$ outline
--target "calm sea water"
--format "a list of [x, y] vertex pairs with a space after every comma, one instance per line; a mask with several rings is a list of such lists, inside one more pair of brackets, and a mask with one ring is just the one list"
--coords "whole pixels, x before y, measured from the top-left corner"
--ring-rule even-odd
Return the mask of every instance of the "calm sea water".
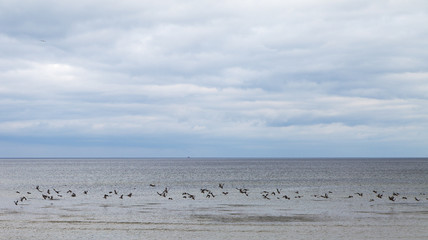
[[212, 239], [428, 239], [428, 159], [200, 159], [0, 159], [0, 239]]

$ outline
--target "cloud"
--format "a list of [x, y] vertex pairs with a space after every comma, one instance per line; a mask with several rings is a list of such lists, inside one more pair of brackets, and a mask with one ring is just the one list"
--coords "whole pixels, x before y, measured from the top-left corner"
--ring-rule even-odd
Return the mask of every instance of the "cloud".
[[[341, 1], [272, 1], [172, 1], [139, 1], [116, 2], [94, 1], [26, 1], [18, 3], [7, 1], [0, 2], [0, 52], [0, 140], [21, 149], [9, 155], [18, 155], [27, 148], [34, 152], [36, 142], [40, 140], [46, 147], [45, 153], [49, 153], [49, 146], [62, 143], [55, 152], [72, 156], [76, 148], [87, 149], [84, 143], [101, 150], [118, 144], [117, 152], [135, 156], [147, 154], [162, 156], [163, 149], [172, 155], [194, 152], [204, 155], [330, 156], [345, 153], [330, 147], [337, 144], [348, 150], [350, 155], [387, 155], [391, 146], [403, 145], [400, 155], [427, 155], [424, 145], [428, 142], [422, 133], [428, 132], [427, 70], [426, 63], [428, 55], [424, 41], [428, 36], [428, 32], [424, 26], [428, 19], [426, 2], [368, 1], [345, 2]], [[74, 151], [66, 146], [72, 142]], [[379, 151], [370, 150], [378, 145]]]

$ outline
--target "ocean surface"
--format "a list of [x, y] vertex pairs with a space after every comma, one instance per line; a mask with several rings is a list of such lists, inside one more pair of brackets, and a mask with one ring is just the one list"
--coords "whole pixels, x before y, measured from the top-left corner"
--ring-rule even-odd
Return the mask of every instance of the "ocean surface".
[[428, 239], [428, 159], [317, 159], [203, 158], [199, 159], [189, 158], [151, 159], [0, 159], [0, 239]]

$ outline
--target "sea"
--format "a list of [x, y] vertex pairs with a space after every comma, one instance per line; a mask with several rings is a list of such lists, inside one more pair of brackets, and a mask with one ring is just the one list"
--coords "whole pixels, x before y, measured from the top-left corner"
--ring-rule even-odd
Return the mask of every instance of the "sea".
[[232, 158], [188, 158], [120, 158], [110, 159], [88, 158], [71, 159], [67, 158], [31, 159], [0, 159], [0, 239], [252, 239], [428, 239], [428, 158]]

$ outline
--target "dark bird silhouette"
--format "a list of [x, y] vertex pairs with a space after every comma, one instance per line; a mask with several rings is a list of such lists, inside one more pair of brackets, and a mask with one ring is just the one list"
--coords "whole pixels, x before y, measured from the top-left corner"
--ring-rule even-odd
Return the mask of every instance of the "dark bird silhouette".
[[18, 205], [18, 201], [14, 201], [15, 205]]
[[123, 199], [123, 194], [118, 198]]
[[236, 188], [239, 192], [246, 195], [247, 197], [248, 195], [248, 189], [242, 188]]
[[416, 196], [415, 199], [416, 201], [420, 201], [420, 198], [419, 200]]
[[150, 187], [155, 187], [157, 185], [153, 184], [149, 184]]
[[395, 197], [393, 196], [388, 196], [389, 200], [394, 201], [395, 201]]
[[183, 193], [182, 194], [183, 198], [189, 198], [195, 200], [195, 196], [186, 192], [185, 192]]
[[88, 192], [86, 189], [83, 193], [86, 195]]
[[223, 189], [224, 185], [224, 183], [220, 183], [218, 184], [219, 188]]
[[132, 193], [130, 193], [126, 196], [131, 197], [132, 197]]
[[222, 191], [223, 195], [227, 195], [229, 193], [227, 192], [223, 192]]
[[263, 198], [269, 200], [270, 200], [270, 197], [269, 199], [268, 194], [262, 194]]
[[77, 194], [73, 193], [72, 192], [71, 197], [76, 197], [76, 195]]
[[103, 198], [106, 199], [108, 199], [106, 198], [110, 196], [106, 194], [104, 194]]

